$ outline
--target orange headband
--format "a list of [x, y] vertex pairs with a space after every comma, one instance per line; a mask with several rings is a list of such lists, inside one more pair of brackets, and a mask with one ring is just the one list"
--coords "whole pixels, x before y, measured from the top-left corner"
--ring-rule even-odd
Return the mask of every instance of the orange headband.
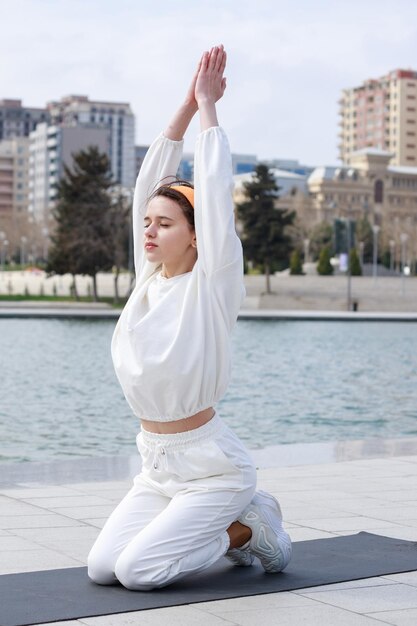
[[192, 206], [194, 209], [194, 189], [185, 185], [177, 184], [169, 186], [171, 187], [171, 188], [185, 196]]

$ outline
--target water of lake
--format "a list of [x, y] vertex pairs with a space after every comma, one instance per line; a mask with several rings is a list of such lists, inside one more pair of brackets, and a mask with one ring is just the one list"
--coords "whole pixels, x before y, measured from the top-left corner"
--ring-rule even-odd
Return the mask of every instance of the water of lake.
[[[417, 323], [382, 323], [250, 321], [239, 319], [233, 334], [233, 376], [227, 395], [215, 408], [251, 449], [275, 444], [328, 441], [377, 437], [391, 438], [417, 436]], [[76, 457], [136, 454], [135, 439], [138, 430], [138, 420], [130, 411], [114, 374], [110, 353], [110, 342], [115, 321], [69, 320], [4, 319], [0, 321], [0, 357], [1, 375], [0, 408], [0, 462], [45, 461]]]

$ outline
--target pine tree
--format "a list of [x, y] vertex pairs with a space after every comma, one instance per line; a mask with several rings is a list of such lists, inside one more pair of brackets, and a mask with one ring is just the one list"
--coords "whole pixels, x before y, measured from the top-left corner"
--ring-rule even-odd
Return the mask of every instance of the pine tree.
[[244, 183], [244, 193], [246, 197], [245, 201], [237, 205], [237, 215], [243, 226], [242, 243], [246, 259], [263, 266], [266, 277], [266, 293], [271, 293], [270, 280], [270, 273], [277, 262], [283, 262], [287, 266], [291, 243], [290, 237], [285, 228], [293, 223], [295, 213], [275, 208], [275, 201], [278, 196], [278, 187], [272, 173], [266, 165], [260, 163], [256, 168], [251, 181]]
[[310, 233], [309, 237], [310, 243], [310, 252], [314, 261], [318, 260], [321, 251], [324, 246], [328, 246], [331, 252], [333, 236], [333, 229], [331, 224], [327, 222], [323, 221], [315, 225]]
[[317, 266], [317, 270], [318, 274], [323, 275], [329, 275], [333, 274], [334, 269], [330, 261], [331, 257], [330, 246], [326, 246], [322, 248], [319, 256], [319, 260]]
[[57, 227], [52, 239], [52, 246], [50, 250], [47, 269], [48, 273], [63, 274], [69, 272], [75, 277], [76, 274], [90, 275], [93, 279], [94, 300], [98, 300], [96, 278], [97, 272], [109, 270], [113, 264], [112, 244], [111, 201], [108, 191], [112, 183], [111, 178], [110, 165], [107, 155], [100, 153], [95, 146], [73, 155], [73, 167], [64, 167], [64, 176], [58, 184], [57, 205], [54, 212]]

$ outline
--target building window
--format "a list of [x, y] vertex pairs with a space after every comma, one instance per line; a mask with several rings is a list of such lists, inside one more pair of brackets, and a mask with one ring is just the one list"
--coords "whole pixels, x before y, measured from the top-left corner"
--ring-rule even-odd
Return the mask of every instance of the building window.
[[409, 148], [413, 149], [415, 148], [415, 144], [406, 144], [406, 147]]
[[406, 159], [410, 161], [415, 161], [415, 157], [413, 156], [407, 156]]
[[383, 203], [383, 181], [379, 180], [377, 180], [376, 182], [375, 180], [374, 191], [374, 202], [377, 203]]
[[410, 112], [415, 112], [416, 109], [413, 107], [407, 107], [407, 111]]
[[414, 124], [416, 123], [415, 120], [412, 120], [408, 119], [407, 122], [409, 124]]

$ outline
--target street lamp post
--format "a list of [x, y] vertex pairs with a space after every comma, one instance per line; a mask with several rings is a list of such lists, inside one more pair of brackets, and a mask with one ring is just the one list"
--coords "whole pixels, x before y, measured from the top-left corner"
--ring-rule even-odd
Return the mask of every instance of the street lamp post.
[[363, 273], [364, 255], [364, 248], [365, 244], [364, 241], [360, 241], [359, 243], [360, 261], [360, 265]]
[[43, 245], [43, 259], [45, 263], [47, 263], [48, 257], [48, 239], [49, 231], [47, 227], [45, 227], [41, 230], [44, 238]]
[[377, 224], [372, 226], [373, 234], [373, 274], [374, 280], [376, 283], [377, 275], [377, 266], [378, 244], [378, 235], [380, 228]]
[[25, 246], [27, 242], [27, 237], [25, 236], [21, 236], [20, 258], [21, 271], [22, 269], [24, 264], [25, 258]]
[[351, 265], [350, 261], [351, 243], [351, 218], [350, 220], [351, 207], [349, 207], [348, 214], [348, 218], [346, 219], [347, 229], [347, 289], [347, 310], [350, 311], [352, 310], [351, 285]]
[[5, 249], [6, 234], [4, 231], [0, 231], [1, 254], [1, 268], [2, 272], [4, 272], [4, 268], [5, 258], [4, 259]]
[[307, 263], [308, 263], [309, 259], [309, 250], [310, 240], [309, 238], [305, 238], [303, 244], [304, 242], [304, 262]]
[[405, 233], [401, 233], [400, 235], [401, 247], [401, 264], [402, 286], [402, 295], [406, 294], [405, 293], [405, 281], [406, 251], [406, 244], [408, 237], [409, 236]]
[[395, 240], [391, 239], [389, 242], [390, 252], [390, 270], [392, 273], [394, 269], [394, 265], [395, 245]]

